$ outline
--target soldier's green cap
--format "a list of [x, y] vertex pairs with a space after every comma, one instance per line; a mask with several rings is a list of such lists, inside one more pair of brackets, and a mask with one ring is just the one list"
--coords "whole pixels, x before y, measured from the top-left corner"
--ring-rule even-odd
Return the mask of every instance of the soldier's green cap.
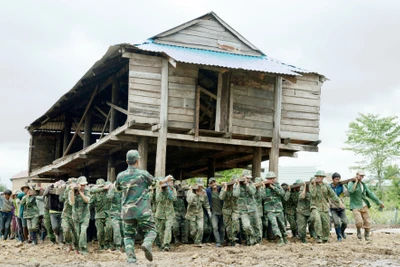
[[204, 187], [202, 186], [204, 186], [204, 182], [202, 178], [197, 178], [196, 181], [196, 185]]
[[296, 180], [294, 184], [301, 184], [304, 182], [300, 179]]
[[77, 181], [78, 184], [83, 185], [87, 185], [88, 184], [87, 179], [85, 176], [80, 176]]
[[128, 164], [134, 164], [137, 160], [141, 158], [139, 154], [138, 150], [129, 150], [126, 155], [126, 160]]
[[256, 177], [255, 180], [256, 183], [261, 182], [262, 182], [262, 179], [260, 177]]
[[75, 183], [77, 182], [77, 178], [72, 177], [70, 178], [69, 178], [67, 182], [68, 184]]
[[318, 170], [314, 176], [316, 177], [319, 176], [326, 177], [325, 172], [321, 170]]
[[242, 173], [242, 177], [244, 177], [248, 178], [248, 177], [252, 178], [252, 175], [250, 170], [243, 170]]
[[208, 181], [209, 184], [214, 181], [215, 182], [216, 182], [216, 178], [212, 177], [209, 179], [209, 183]]
[[266, 175], [266, 179], [271, 179], [276, 178], [276, 174], [273, 172], [268, 172]]
[[234, 181], [238, 179], [238, 177], [235, 173], [234, 175], [232, 175], [231, 181]]
[[96, 180], [96, 185], [105, 185], [105, 180], [101, 178]]

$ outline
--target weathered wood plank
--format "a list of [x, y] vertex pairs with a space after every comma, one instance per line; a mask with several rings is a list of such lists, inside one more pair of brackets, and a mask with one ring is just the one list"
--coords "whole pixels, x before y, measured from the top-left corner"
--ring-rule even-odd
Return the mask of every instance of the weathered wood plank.
[[313, 106], [319, 107], [320, 105], [320, 100], [318, 99], [310, 99], [294, 97], [284, 96], [282, 98], [282, 103], [294, 104], [298, 105]]
[[255, 106], [250, 106], [250, 105], [234, 103], [233, 105], [233, 109], [234, 113], [245, 113], [243, 114], [252, 113], [267, 115], [273, 113], [273, 109], [272, 107], [266, 108], [262, 108]]
[[319, 127], [319, 121], [317, 120], [304, 120], [298, 119], [284, 118], [284, 116], [281, 120], [281, 125], [291, 125], [298, 126], [315, 127]]
[[314, 99], [320, 99], [320, 93], [318, 92], [304, 91], [296, 89], [283, 89], [283, 95], [285, 96], [301, 98]]
[[297, 81], [296, 83], [290, 83], [292, 82], [285, 80], [287, 81], [283, 81], [282, 89], [297, 89], [309, 91], [319, 92], [321, 91], [321, 87], [319, 84], [319, 82], [314, 82], [298, 80]]
[[234, 103], [239, 103], [242, 105], [247, 105], [255, 107], [264, 108], [273, 108], [273, 101], [271, 100], [260, 101], [260, 99], [255, 97], [246, 96], [242, 96], [234, 95], [233, 97], [234, 105], [236, 104]]
[[271, 137], [272, 135], [272, 130], [266, 130], [250, 128], [241, 127], [233, 125], [232, 128], [232, 133], [235, 134], [245, 135], [252, 136], [260, 136]]
[[195, 105], [195, 100], [193, 99], [187, 99], [181, 98], [169, 97], [169, 106], [173, 107], [184, 108], [189, 108], [194, 109]]
[[145, 97], [156, 98], [160, 99], [161, 97], [161, 92], [154, 92], [142, 90], [129, 90], [129, 99], [130, 99], [134, 100], [136, 96], [141, 96]]
[[282, 110], [282, 117], [287, 118], [297, 119], [314, 120], [319, 120], [320, 115], [319, 114], [311, 113], [298, 112], [288, 111]]
[[195, 97], [195, 91], [193, 90], [178, 90], [170, 89], [170, 97], [184, 98], [189, 99], [194, 99]]
[[311, 127], [299, 126], [289, 125], [281, 124], [281, 130], [284, 131], [298, 132], [302, 133], [306, 133], [319, 134], [319, 128], [317, 127]]
[[155, 73], [160, 74], [161, 72], [161, 67], [156, 67], [142, 66], [130, 65], [130, 70], [133, 71], [140, 72], [151, 73]]
[[302, 133], [293, 132], [281, 131], [281, 138], [289, 138], [293, 140], [298, 140], [311, 141], [315, 141], [319, 140], [319, 136], [318, 134]]
[[298, 80], [304, 81], [319, 82], [319, 75], [315, 74], [302, 74], [302, 76], [298, 76], [297, 79]]
[[[198, 69], [197, 65], [190, 66], [189, 64], [178, 64], [177, 68], [169, 68], [169, 76], [174, 76], [181, 77], [183, 76], [187, 78], [196, 78], [197, 80], [198, 74]], [[193, 68], [193, 66], [196, 66], [196, 68]]]
[[319, 106], [310, 106], [296, 105], [283, 103], [282, 105], [282, 109], [288, 111], [296, 111], [303, 112], [314, 113], [319, 114], [320, 110]]
[[152, 67], [161, 68], [161, 61], [159, 60], [145, 60], [138, 59], [130, 61], [130, 66], [131, 68], [135, 66], [143, 66]]
[[169, 83], [177, 83], [189, 85], [197, 85], [197, 80], [198, 79], [189, 77], [175, 76], [169, 76]]
[[273, 126], [272, 122], [266, 122], [254, 121], [239, 119], [234, 118], [232, 124], [234, 125], [232, 126], [237, 126], [249, 128], [260, 129], [272, 130]]
[[170, 81], [169, 86], [170, 91], [171, 89], [180, 90], [189, 90], [193, 92], [195, 92], [196, 85], [187, 84], [175, 83], [171, 83]]
[[133, 78], [138, 78], [154, 80], [161, 80], [161, 74], [157, 73], [150, 73], [134, 71], [129, 71], [129, 76]]
[[156, 98], [151, 98], [139, 96], [135, 96], [133, 99], [129, 99], [129, 102], [140, 103], [155, 105], [160, 105], [160, 99]]
[[157, 61], [161, 62], [162, 58], [162, 57], [153, 56], [140, 54], [136, 53], [127, 53], [131, 57], [130, 62], [136, 60], [142, 60], [153, 61]]
[[194, 127], [194, 123], [192, 122], [187, 122], [175, 121], [169, 120], [168, 122], [168, 126], [169, 128], [184, 129], [193, 129]]
[[233, 42], [241, 43], [241, 41], [239, 40], [227, 31], [221, 32], [219, 32], [209, 29], [199, 26], [192, 26], [192, 27], [182, 30], [181, 32], [187, 35], [199, 36], [202, 37], [216, 39]]
[[194, 122], [194, 116], [189, 115], [185, 115], [173, 114], [169, 113], [168, 118], [169, 116], [169, 120], [175, 121], [190, 122]]
[[145, 117], [137, 115], [134, 117], [131, 118], [137, 123], [150, 124], [156, 124], [160, 123], [159, 117], [157, 118], [153, 118]]
[[273, 100], [273, 91], [269, 91], [256, 89], [252, 88], [248, 88], [248, 96], [253, 97], [260, 98], [264, 99]]
[[159, 105], [155, 105], [140, 103], [130, 102], [129, 108], [138, 109], [143, 109], [152, 111], [156, 111], [158, 112], [160, 111], [160, 107]]
[[149, 110], [141, 109], [130, 109], [129, 112], [132, 116], [133, 114], [133, 119], [137, 118], [135, 117], [138, 116], [152, 118], [159, 118], [160, 114], [160, 112], [158, 111]]
[[[137, 78], [130, 78], [129, 82], [130, 82], [131, 86], [133, 84], [141, 84], [157, 86], [157, 88], [161, 88], [161, 81], [159, 80], [153, 80]], [[161, 91], [161, 89], [158, 90]]]
[[181, 108], [173, 107], [169, 106], [168, 110], [169, 114], [173, 114], [184, 115], [194, 116], [194, 109], [186, 108]]
[[148, 91], [157, 92], [161, 92], [161, 87], [158, 85], [153, 85], [138, 83], [131, 83], [129, 87], [130, 87], [130, 91], [133, 90], [139, 90]]
[[241, 112], [233, 112], [233, 119], [242, 119], [251, 121], [262, 122], [272, 122], [273, 120], [273, 113], [271, 112], [268, 114], [262, 114], [251, 112], [245, 112], [247, 113]]

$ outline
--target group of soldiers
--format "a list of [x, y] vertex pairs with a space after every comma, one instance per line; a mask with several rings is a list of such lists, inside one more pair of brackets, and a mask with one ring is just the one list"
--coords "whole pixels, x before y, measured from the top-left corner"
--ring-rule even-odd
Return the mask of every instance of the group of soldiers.
[[[98, 179], [95, 185], [88, 185], [86, 177], [72, 178], [49, 185], [39, 197], [34, 189], [28, 185], [24, 185], [19, 192], [14, 192], [14, 212], [18, 216], [20, 228], [18, 235], [20, 242], [29, 240], [36, 245], [39, 220], [38, 201], [44, 201], [44, 214], [43, 219], [50, 241], [54, 243], [66, 244], [67, 253], [74, 249], [75, 253], [88, 254], [87, 241], [87, 232], [91, 214], [90, 210], [93, 209], [99, 249], [125, 250], [128, 263], [136, 263], [135, 241], [143, 240], [141, 247], [149, 261], [153, 260], [152, 247], [154, 241], [161, 251], [170, 251], [172, 243], [192, 243], [196, 246], [202, 246], [203, 242], [215, 241], [216, 248], [225, 245], [234, 246], [238, 243], [249, 245], [260, 244], [264, 238], [275, 240], [279, 247], [289, 243], [286, 227], [288, 221], [294, 239], [306, 243], [307, 226], [310, 235], [318, 243], [327, 243], [330, 235], [332, 217], [338, 241], [346, 238], [347, 219], [345, 213], [345, 207], [339, 196], [350, 195], [350, 206], [356, 221], [357, 237], [361, 239], [361, 228], [365, 229], [364, 236], [368, 241], [371, 225], [368, 198], [382, 207], [385, 207], [362, 180], [365, 175], [362, 171], [357, 172], [356, 178], [346, 186], [340, 183], [340, 174], [334, 173], [332, 184], [324, 183], [325, 173], [319, 170], [308, 183], [298, 180], [292, 185], [278, 183], [274, 172], [268, 172], [265, 179], [254, 178], [246, 171], [240, 176], [233, 176], [231, 181], [218, 184], [215, 178], [210, 178], [206, 187], [202, 179], [196, 179], [196, 183], [190, 186], [169, 176], [157, 179], [138, 167], [140, 158], [138, 150], [129, 150], [126, 156], [127, 169], [118, 174], [115, 183], [106, 182], [102, 179]], [[24, 232], [25, 227], [29, 235]]]

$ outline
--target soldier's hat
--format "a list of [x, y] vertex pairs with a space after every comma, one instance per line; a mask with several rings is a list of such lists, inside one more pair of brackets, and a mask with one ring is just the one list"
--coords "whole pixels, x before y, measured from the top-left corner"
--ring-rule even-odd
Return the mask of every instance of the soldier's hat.
[[246, 177], [241, 177], [237, 180], [239, 180], [239, 182], [245, 182], [246, 181]]
[[272, 172], [268, 172], [266, 175], [266, 179], [272, 179], [276, 178], [276, 174], [275, 173], [271, 171]]
[[23, 183], [25, 184], [21, 187], [21, 191], [23, 191], [24, 187], [25, 188], [31, 189], [31, 186], [27, 183]]
[[324, 171], [320, 170], [318, 170], [314, 176], [317, 177], [318, 176], [322, 177], [326, 177], [326, 175]]
[[193, 186], [192, 187], [193, 190], [197, 190], [199, 187], [197, 184]]
[[300, 179], [296, 180], [294, 184], [301, 184], [304, 182]]
[[104, 179], [100, 178], [96, 180], [96, 185], [98, 185], [102, 186], [106, 184]]
[[126, 160], [128, 164], [134, 164], [137, 160], [141, 158], [139, 154], [138, 150], [129, 150], [126, 155]]
[[199, 186], [204, 187], [204, 182], [202, 178], [197, 178], [196, 181], [196, 185]]
[[87, 185], [88, 184], [87, 180], [85, 176], [80, 176], [77, 181], [78, 184], [83, 185]]
[[173, 183], [177, 186], [181, 186], [182, 185], [180, 180], [177, 180]]

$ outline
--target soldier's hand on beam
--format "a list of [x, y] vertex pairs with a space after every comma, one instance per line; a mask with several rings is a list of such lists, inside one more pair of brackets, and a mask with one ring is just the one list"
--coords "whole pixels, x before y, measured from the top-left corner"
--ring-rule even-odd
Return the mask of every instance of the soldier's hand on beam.
[[382, 202], [380, 205], [381, 208], [385, 208], [385, 206]]

